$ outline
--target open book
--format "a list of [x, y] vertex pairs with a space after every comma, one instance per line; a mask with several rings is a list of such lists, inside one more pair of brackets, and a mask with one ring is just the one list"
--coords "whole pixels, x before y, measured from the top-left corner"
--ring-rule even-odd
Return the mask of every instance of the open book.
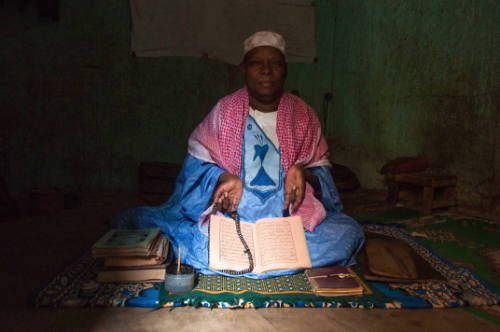
[[[267, 218], [259, 219], [255, 224], [248, 222], [240, 221], [242, 235], [245, 239], [253, 256], [254, 268], [252, 272], [259, 273], [274, 270], [307, 268], [311, 267], [310, 258], [300, 215], [292, 217]], [[243, 270], [249, 267], [248, 257], [237, 233], [234, 219], [213, 215], [210, 219], [209, 242], [209, 265], [212, 270]]]

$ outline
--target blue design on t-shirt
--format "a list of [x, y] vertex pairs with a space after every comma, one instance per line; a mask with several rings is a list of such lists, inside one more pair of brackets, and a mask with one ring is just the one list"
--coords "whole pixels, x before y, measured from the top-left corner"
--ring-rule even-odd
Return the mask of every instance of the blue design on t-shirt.
[[262, 163], [268, 151], [269, 146], [266, 144], [264, 145], [254, 145], [254, 149], [255, 151], [253, 159], [254, 160], [258, 157], [260, 158], [261, 162]]
[[250, 185], [257, 186], [266, 186], [270, 185], [273, 186], [277, 184], [269, 177], [269, 176], [262, 165], [266, 155], [268, 151], [269, 146], [267, 144], [263, 145], [254, 145], [255, 154], [254, 155], [253, 160], [255, 160], [258, 156], [261, 162], [261, 165], [257, 174], [254, 179], [250, 182]]
[[282, 170], [280, 152], [250, 115], [247, 118], [246, 130], [243, 138], [242, 161], [242, 172], [241, 176], [245, 189], [250, 191], [262, 201], [266, 201], [271, 195], [281, 188]]

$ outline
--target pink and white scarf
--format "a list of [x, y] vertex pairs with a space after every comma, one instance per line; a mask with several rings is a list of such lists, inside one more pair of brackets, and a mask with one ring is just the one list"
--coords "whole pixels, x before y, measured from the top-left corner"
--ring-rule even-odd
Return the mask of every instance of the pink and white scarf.
[[[243, 88], [221, 99], [201, 123], [197, 127], [190, 136], [188, 143], [188, 151], [193, 157], [203, 160], [216, 163], [219, 167], [239, 177], [241, 166], [241, 149], [245, 124], [249, 111], [249, 102], [247, 89]], [[328, 148], [325, 140], [321, 133], [321, 129], [319, 121], [314, 110], [297, 96], [284, 92], [281, 97], [277, 115], [276, 131], [280, 147], [282, 164], [286, 173], [293, 164], [301, 164], [307, 167], [321, 165], [326, 159]], [[305, 198], [301, 206], [294, 214], [301, 215], [303, 220], [305, 229], [310, 231], [323, 220], [326, 214], [323, 206], [314, 196], [311, 186], [307, 184]]]

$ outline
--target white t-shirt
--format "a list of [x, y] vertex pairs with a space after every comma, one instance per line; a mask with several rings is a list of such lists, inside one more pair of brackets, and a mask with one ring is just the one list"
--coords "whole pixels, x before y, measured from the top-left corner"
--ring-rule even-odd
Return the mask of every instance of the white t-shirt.
[[279, 143], [276, 130], [277, 111], [271, 112], [263, 112], [256, 110], [249, 106], [249, 115], [251, 115], [266, 135], [272, 142], [275, 145], [276, 149], [279, 149]]

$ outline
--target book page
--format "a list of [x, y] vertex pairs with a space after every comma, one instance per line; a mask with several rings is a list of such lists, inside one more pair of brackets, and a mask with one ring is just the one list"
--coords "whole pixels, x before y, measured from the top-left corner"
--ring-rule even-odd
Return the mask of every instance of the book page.
[[298, 216], [283, 218], [267, 218], [259, 220], [256, 224], [256, 249], [258, 257], [257, 260], [260, 264], [256, 267], [255, 272], [263, 272], [272, 270], [285, 269], [306, 268], [311, 266], [309, 254], [305, 238], [302, 221]]
[[[226, 269], [237, 270], [247, 269], [249, 266], [248, 256], [244, 251], [244, 247], [237, 233], [235, 221], [229, 218], [213, 215], [210, 219], [210, 233], [209, 264], [211, 269], [218, 270]], [[248, 222], [240, 221], [240, 226], [242, 234], [255, 260], [255, 254], [253, 232], [254, 224]]]

